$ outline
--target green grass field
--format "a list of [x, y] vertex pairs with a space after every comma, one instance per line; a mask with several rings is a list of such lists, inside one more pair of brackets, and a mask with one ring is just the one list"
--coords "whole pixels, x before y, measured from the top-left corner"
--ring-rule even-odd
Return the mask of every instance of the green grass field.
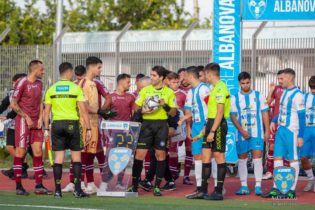
[[315, 207], [311, 205], [304, 205], [294, 202], [296, 201], [284, 202], [268, 202], [246, 201], [225, 200], [222, 202], [198, 200], [189, 200], [184, 198], [166, 197], [158, 197], [144, 196], [137, 198], [122, 198], [94, 197], [83, 199], [74, 199], [71, 194], [65, 194], [62, 199], [56, 199], [52, 196], [39, 196], [31, 195], [27, 197], [17, 196], [13, 193], [4, 192], [0, 192], [0, 209], [76, 209], [105, 209], [109, 210], [113, 209], [118, 210], [134, 210], [173, 210], [177, 209], [184, 210], [209, 210], [213, 209], [220, 210], [243, 210], [250, 209], [269, 210], [273, 209], [278, 210], [282, 209], [289, 210], [287, 209], [302, 210], [312, 209]]

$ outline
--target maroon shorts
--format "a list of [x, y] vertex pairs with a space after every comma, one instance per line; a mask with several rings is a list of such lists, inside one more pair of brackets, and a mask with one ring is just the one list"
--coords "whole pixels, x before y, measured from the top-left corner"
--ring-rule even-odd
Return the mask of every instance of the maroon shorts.
[[[29, 145], [34, 143], [35, 142], [43, 142], [43, 133], [42, 129], [37, 129], [35, 128], [29, 129], [27, 125], [26, 120], [18, 115], [17, 115], [15, 119], [15, 147], [25, 148], [25, 150], [28, 146]], [[37, 123], [37, 121], [32, 122], [36, 125]]]

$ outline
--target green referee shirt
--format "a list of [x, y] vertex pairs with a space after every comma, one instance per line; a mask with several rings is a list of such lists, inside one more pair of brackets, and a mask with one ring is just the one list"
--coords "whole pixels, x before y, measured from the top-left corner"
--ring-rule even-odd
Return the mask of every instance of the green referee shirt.
[[[165, 103], [172, 108], [177, 108], [176, 99], [176, 98], [175, 94], [173, 90], [165, 86], [164, 86], [160, 89], [155, 89], [152, 84], [148, 86], [143, 88], [139, 93], [138, 97], [135, 102], [136, 106], [142, 107], [143, 103], [144, 103], [145, 99], [151, 96], [156, 96], [160, 101], [160, 99], [164, 99]], [[143, 114], [143, 119], [148, 120], [164, 120], [168, 119], [168, 116], [167, 112], [162, 108], [164, 107], [159, 107], [155, 112], [151, 113]]]
[[83, 93], [83, 92], [79, 86], [72, 82], [68, 80], [60, 80], [51, 86], [47, 91], [45, 97], [45, 104], [48, 104], [52, 106], [52, 116], [53, 120], [79, 120], [78, 110], [77, 109], [77, 102], [84, 102], [85, 100]]
[[230, 94], [228, 89], [224, 82], [223, 82], [220, 80], [212, 89], [210, 93], [210, 95], [208, 103], [208, 118], [213, 119], [216, 117], [217, 113], [217, 105], [220, 104], [224, 104], [224, 118], [226, 119], [229, 117], [230, 113]]

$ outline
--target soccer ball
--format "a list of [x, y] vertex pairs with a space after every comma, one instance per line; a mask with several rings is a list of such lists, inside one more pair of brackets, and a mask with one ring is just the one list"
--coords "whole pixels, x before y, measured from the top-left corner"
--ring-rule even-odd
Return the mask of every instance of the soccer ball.
[[157, 96], [151, 96], [147, 98], [146, 98], [143, 105], [143, 109], [145, 110], [145, 113], [152, 113], [156, 111], [159, 107], [160, 106], [159, 101]]

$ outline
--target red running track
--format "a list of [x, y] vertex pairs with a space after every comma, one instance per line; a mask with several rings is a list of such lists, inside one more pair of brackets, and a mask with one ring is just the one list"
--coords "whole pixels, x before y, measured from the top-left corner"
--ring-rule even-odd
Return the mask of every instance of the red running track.
[[[239, 178], [230, 177], [226, 179], [225, 184], [226, 192], [225, 199], [233, 199], [242, 201], [251, 200], [260, 201], [264, 202], [273, 201], [270, 199], [265, 199], [255, 195], [254, 192], [254, 187], [255, 183], [253, 178], [249, 178], [249, 185], [251, 192], [251, 194], [247, 196], [236, 196], [234, 193], [239, 189], [240, 185]], [[306, 180], [299, 180], [297, 188], [297, 198], [294, 202], [306, 204], [315, 204], [315, 192], [303, 192], [303, 188], [307, 182]], [[182, 184], [182, 176], [176, 182], [177, 190], [168, 192], [163, 192], [163, 196], [181, 197], [184, 198], [188, 194], [194, 191], [195, 187], [192, 185], [190, 186]], [[11, 180], [0, 173], [0, 183], [2, 183], [0, 186], [0, 191], [6, 191], [15, 192], [15, 181]], [[49, 189], [54, 190], [54, 184], [52, 171], [47, 173], [49, 174], [48, 178], [44, 179], [43, 184]], [[30, 192], [32, 192], [34, 188], [34, 180], [28, 179], [22, 179], [23, 187]], [[267, 191], [271, 188], [272, 184], [272, 180], [264, 180], [262, 184], [262, 188], [263, 192]], [[68, 174], [66, 171], [63, 175], [62, 184], [63, 188], [68, 182]], [[97, 169], [94, 176], [96, 185], [100, 184], [100, 176]], [[146, 192], [140, 189], [139, 190], [139, 195], [153, 196], [151, 192]], [[209, 192], [213, 192], [213, 184], [212, 179], [209, 185]], [[29, 176], [33, 176], [33, 172], [29, 171]], [[190, 180], [195, 180], [192, 176]]]

